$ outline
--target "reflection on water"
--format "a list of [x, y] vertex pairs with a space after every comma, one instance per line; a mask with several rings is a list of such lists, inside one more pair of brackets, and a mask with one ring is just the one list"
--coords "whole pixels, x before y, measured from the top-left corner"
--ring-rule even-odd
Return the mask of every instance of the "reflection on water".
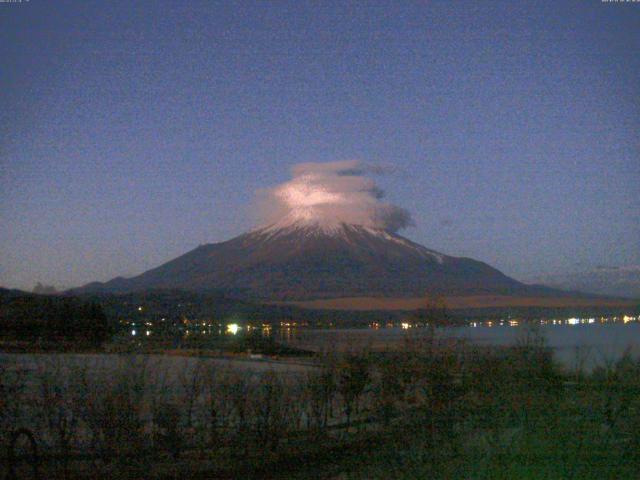
[[[587, 322], [538, 323], [533, 327], [544, 337], [547, 346], [552, 349], [556, 360], [568, 368], [582, 367], [588, 370], [600, 365], [610, 364], [618, 360], [626, 353], [640, 359], [640, 321], [601, 322]], [[361, 346], [384, 349], [390, 346], [400, 347], [406, 335], [421, 335], [429, 333], [427, 329], [411, 327], [408, 332], [404, 326], [390, 328], [350, 329], [299, 330], [294, 333], [294, 342], [301, 346], [311, 348], [317, 345], [333, 346], [337, 348], [349, 348], [353, 346]], [[512, 323], [499, 324], [487, 322], [486, 324], [441, 328], [435, 334], [441, 338], [457, 338], [474, 345], [497, 346], [515, 345], [530, 328], [531, 324], [517, 326]]]
[[[173, 333], [178, 333], [185, 336], [202, 334], [207, 335], [234, 335], [259, 331], [263, 336], [276, 338], [280, 340], [286, 341], [296, 338], [296, 332], [304, 331], [310, 328], [308, 324], [287, 321], [274, 324], [262, 324], [257, 326], [249, 324], [243, 325], [237, 322], [229, 323], [216, 323], [184, 320], [179, 327], [173, 329]], [[573, 326], [598, 324], [602, 325], [622, 323], [623, 324], [640, 322], [640, 316], [628, 315], [607, 317], [579, 317], [540, 319], [536, 320], [513, 318], [502, 318], [470, 321], [464, 322], [470, 328], [486, 327], [517, 327], [525, 325], [556, 326]], [[151, 336], [154, 332], [166, 334], [167, 330], [165, 325], [158, 325], [148, 321], [146, 322], [128, 322], [129, 334], [133, 337], [141, 335]], [[394, 329], [398, 328], [405, 330], [428, 327], [428, 324], [404, 320], [400, 322], [389, 322], [385, 323], [375, 322], [370, 323], [365, 327], [375, 330]], [[311, 328], [339, 328], [330, 323], [325, 325], [322, 324]], [[156, 329], [160, 326], [165, 327], [161, 330]]]
[[[633, 354], [640, 354], [640, 316], [636, 314], [625, 314], [620, 316], [545, 318], [535, 320], [511, 317], [467, 321], [465, 326], [438, 328], [438, 335], [461, 338], [470, 343], [485, 345], [512, 345], [527, 327], [535, 326], [543, 334], [549, 347], [553, 348], [557, 359], [568, 366], [578, 355], [589, 358], [587, 364], [593, 365], [604, 362], [614, 361], [628, 351]], [[313, 350], [339, 348], [349, 343], [367, 343], [378, 348], [385, 348], [399, 343], [408, 334], [429, 333], [428, 325], [406, 320], [385, 323], [373, 322], [362, 328], [338, 328], [331, 323], [315, 327], [289, 320], [273, 324], [248, 324], [237, 318], [227, 323], [183, 319], [171, 329], [163, 317], [160, 323], [148, 321], [128, 323], [129, 340], [142, 343], [164, 338], [174, 338], [176, 347], [182, 345], [184, 340], [211, 339], [226, 337], [239, 337], [256, 334], [271, 338], [279, 342]]]

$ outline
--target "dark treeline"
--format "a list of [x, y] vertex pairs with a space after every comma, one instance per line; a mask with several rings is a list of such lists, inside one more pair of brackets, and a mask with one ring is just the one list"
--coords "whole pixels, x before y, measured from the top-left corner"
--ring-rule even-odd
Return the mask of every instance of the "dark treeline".
[[38, 295], [12, 291], [2, 290], [0, 297], [0, 336], [4, 338], [28, 341], [42, 341], [46, 342], [65, 341], [80, 342], [98, 345], [110, 338], [114, 331], [113, 327], [99, 304], [95, 302], [87, 302], [74, 297], [65, 297]]
[[[88, 301], [100, 303], [109, 318], [120, 319], [142, 318], [156, 320], [161, 318], [174, 319], [209, 319], [224, 323], [228, 321], [255, 324], [275, 324], [285, 321], [292, 321], [312, 326], [361, 327], [376, 323], [383, 325], [389, 322], [396, 324], [405, 321], [413, 323], [428, 323], [435, 318], [437, 326], [462, 325], [470, 321], [516, 318], [534, 320], [555, 318], [615, 316], [640, 314], [640, 304], [635, 307], [598, 306], [588, 307], [504, 307], [449, 309], [445, 300], [436, 298], [425, 302], [425, 307], [415, 311], [372, 311], [316, 310], [287, 305], [267, 304], [238, 299], [223, 292], [190, 292], [175, 290], [154, 290], [125, 294], [97, 294], [80, 297]], [[137, 309], [143, 305], [142, 312]]]
[[[162, 318], [173, 319], [209, 319], [225, 323], [229, 321], [258, 324], [262, 323], [273, 324], [285, 321], [305, 322], [312, 326], [316, 325], [321, 326], [331, 324], [335, 326], [365, 326], [372, 322], [400, 321], [408, 316], [408, 312], [368, 311], [348, 311], [314, 310], [288, 305], [264, 304], [235, 298], [225, 293], [216, 291], [203, 293], [177, 290], [151, 290], [124, 294], [94, 294], [81, 296], [84, 300], [101, 304], [109, 318], [125, 319], [140, 318], [155, 320]], [[143, 307], [141, 312], [138, 307]]]
[[374, 323], [384, 325], [390, 322], [395, 325], [407, 321], [415, 324], [462, 325], [471, 321], [513, 318], [538, 320], [551, 318], [615, 316], [640, 314], [640, 307], [623, 309], [618, 307], [520, 307], [482, 308], [449, 310], [444, 301], [428, 303], [423, 309], [412, 311], [348, 311], [314, 310], [287, 305], [262, 304], [234, 298], [223, 292], [210, 292], [204, 293], [169, 290], [148, 291], [125, 294], [98, 294], [77, 296], [65, 295], [39, 295], [13, 290], [0, 289], [0, 334], [3, 338], [31, 341], [40, 339], [50, 341], [62, 339], [97, 344], [109, 339], [119, 328], [131, 321], [153, 322], [155, 333], [162, 333], [161, 325], [169, 336], [180, 332], [184, 321], [209, 321], [220, 324], [235, 323], [256, 325], [269, 324], [276, 326], [283, 322], [293, 322], [311, 327], [363, 327]]
[[629, 315], [636, 315], [640, 314], [640, 301], [637, 306], [633, 307], [605, 306], [578, 306], [556, 307], [541, 307], [535, 306], [471, 308], [451, 310], [450, 315], [454, 318], [459, 320], [464, 319], [471, 321], [514, 318], [528, 320], [553, 319], [560, 319], [572, 317], [584, 318], [587, 317], [607, 317]]

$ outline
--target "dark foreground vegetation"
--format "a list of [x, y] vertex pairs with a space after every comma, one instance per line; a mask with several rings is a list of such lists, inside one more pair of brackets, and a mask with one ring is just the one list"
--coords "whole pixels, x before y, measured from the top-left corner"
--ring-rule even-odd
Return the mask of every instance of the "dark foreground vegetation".
[[[159, 363], [155, 357], [126, 355], [118, 356], [72, 357], [60, 355], [36, 356], [27, 365], [4, 356], [0, 365], [0, 407], [2, 463], [11, 478], [40, 478], [330, 478], [607, 479], [636, 479], [640, 470], [640, 362], [629, 357], [591, 371], [562, 371], [553, 361], [541, 337], [534, 332], [523, 336], [515, 347], [500, 349], [471, 348], [453, 340], [437, 340], [432, 336], [408, 337], [402, 351], [376, 352], [362, 351], [321, 353], [314, 364], [302, 369], [247, 370], [202, 359], [183, 359], [179, 364]], [[34, 458], [27, 441], [31, 434], [38, 449]], [[27, 428], [13, 443], [11, 433]], [[13, 459], [6, 455], [11, 444], [15, 447]]]
[[33, 350], [63, 349], [68, 346], [76, 350], [96, 348], [112, 337], [116, 330], [116, 321], [108, 319], [100, 303], [72, 297], [27, 294], [23, 292], [0, 289], [0, 340], [3, 346], [7, 344], [23, 343]]

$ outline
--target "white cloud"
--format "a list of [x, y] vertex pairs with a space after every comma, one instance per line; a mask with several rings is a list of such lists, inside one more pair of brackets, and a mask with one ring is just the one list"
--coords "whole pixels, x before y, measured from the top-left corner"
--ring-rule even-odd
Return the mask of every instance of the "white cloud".
[[263, 225], [267, 225], [284, 222], [303, 222], [329, 226], [340, 223], [355, 224], [394, 232], [412, 224], [411, 216], [405, 209], [382, 201], [384, 193], [367, 174], [379, 174], [389, 172], [384, 168], [365, 164], [357, 160], [347, 160], [325, 163], [299, 163], [292, 168], [292, 180], [259, 192], [259, 203]]

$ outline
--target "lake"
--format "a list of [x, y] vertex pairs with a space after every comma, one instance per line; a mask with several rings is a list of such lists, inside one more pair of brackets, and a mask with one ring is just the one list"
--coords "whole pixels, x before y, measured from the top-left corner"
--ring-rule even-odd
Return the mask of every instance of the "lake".
[[[541, 325], [537, 327], [546, 340], [546, 344], [553, 349], [555, 359], [567, 368], [574, 368], [579, 362], [587, 369], [619, 360], [627, 350], [636, 358], [640, 357], [640, 322], [624, 323], [563, 325]], [[376, 349], [400, 345], [406, 335], [419, 335], [427, 333], [427, 329], [419, 328], [383, 328], [379, 329], [347, 329], [301, 330], [290, 335], [292, 344], [316, 350], [335, 348], [342, 350], [366, 346]], [[473, 344], [492, 346], [503, 346], [514, 345], [526, 332], [526, 327], [496, 326], [490, 327], [481, 325], [474, 327], [470, 326], [441, 329], [437, 334], [441, 337], [452, 337], [464, 339]]]

